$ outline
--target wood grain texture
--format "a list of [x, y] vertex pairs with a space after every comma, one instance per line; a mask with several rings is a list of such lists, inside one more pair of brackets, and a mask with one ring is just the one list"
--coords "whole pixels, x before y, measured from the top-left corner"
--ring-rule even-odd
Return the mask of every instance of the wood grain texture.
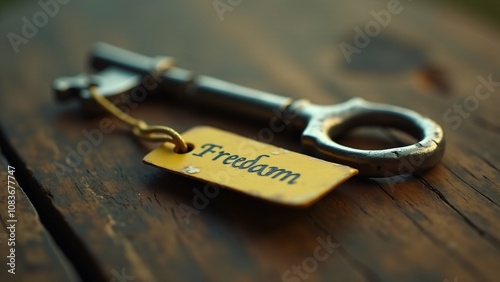
[[[0, 172], [0, 197], [1, 201], [0, 206], [2, 213], [0, 217], [2, 227], [0, 235], [0, 245], [2, 270], [0, 277], [1, 281], [78, 281], [79, 279], [70, 263], [64, 256], [40, 221], [37, 212], [24, 192], [15, 179], [18, 174], [14, 175], [9, 174], [9, 170], [15, 171], [15, 168], [10, 168], [8, 163], [4, 156], [0, 154], [0, 165], [2, 169]], [[9, 217], [8, 205], [13, 204], [13, 213], [14, 217]], [[7, 196], [15, 196], [15, 202], [8, 203]], [[12, 257], [12, 253], [14, 256], [14, 262], [6, 256]], [[7, 264], [13, 262], [15, 263], [7, 268]], [[8, 192], [14, 190], [14, 195]], [[16, 222], [11, 222], [7, 220], [16, 220]], [[7, 272], [8, 269], [12, 269], [12, 272]], [[12, 179], [7, 177], [12, 175]], [[9, 185], [13, 189], [8, 189]]]
[[[424, 2], [403, 2], [404, 11], [393, 16], [390, 25], [347, 64], [338, 46], [341, 41], [352, 43], [355, 25], [362, 27], [372, 19], [370, 11], [384, 9], [386, 2], [360, 1], [356, 5], [349, 1], [245, 1], [220, 20], [210, 1], [195, 3], [160, 3], [72, 1], [61, 7], [57, 15], [14, 55], [9, 43], [0, 45], [1, 71], [0, 117], [10, 162], [23, 172], [22, 184], [51, 235], [84, 281], [118, 281], [125, 276], [133, 281], [280, 281], [284, 272], [313, 256], [319, 240], [332, 239], [335, 250], [310, 273], [302, 270], [310, 281], [496, 281], [500, 273], [500, 184], [498, 135], [500, 126], [498, 89], [455, 128], [443, 119], [444, 112], [475, 93], [479, 75], [500, 81], [499, 31], [446, 7], [429, 6]], [[88, 154], [79, 160], [68, 152], [86, 147], [85, 131], [97, 130], [104, 117], [89, 118], [79, 115], [77, 104], [55, 104], [49, 84], [57, 77], [84, 71], [88, 48], [96, 41], [103, 41], [147, 55], [172, 55], [183, 68], [271, 92], [307, 98], [317, 103], [332, 104], [357, 95], [371, 101], [407, 107], [429, 116], [441, 124], [447, 133], [447, 151], [441, 164], [429, 171], [404, 179], [352, 179], [308, 210], [296, 210], [273, 206], [222, 189], [203, 209], [195, 210], [193, 188], [203, 192], [204, 184], [143, 165], [140, 159], [156, 145], [137, 142], [118, 122], [111, 133], [103, 135], [102, 142], [87, 148]], [[256, 136], [264, 124], [252, 124], [248, 118], [240, 119], [179, 106], [145, 101], [132, 110], [133, 114], [152, 123], [167, 124], [181, 131], [200, 124], [214, 126], [246, 136]], [[2, 34], [21, 31], [23, 16], [30, 17], [41, 8], [33, 3], [5, 10], [1, 28]], [[450, 90], [445, 96], [433, 82], [422, 81], [422, 71], [428, 66], [439, 70]], [[274, 136], [273, 144], [297, 151], [301, 151], [296, 134], [280, 133]], [[401, 144], [401, 139], [386, 129], [376, 139], [392, 145]], [[64, 274], [48, 270], [42, 276], [48, 281], [66, 281]], [[36, 273], [26, 270], [26, 278]]]

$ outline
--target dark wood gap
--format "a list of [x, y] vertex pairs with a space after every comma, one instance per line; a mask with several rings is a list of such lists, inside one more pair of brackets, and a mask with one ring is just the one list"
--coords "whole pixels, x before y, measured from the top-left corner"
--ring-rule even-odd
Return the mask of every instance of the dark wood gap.
[[16, 168], [15, 174], [17, 182], [28, 198], [37, 212], [41, 222], [61, 251], [77, 272], [82, 281], [108, 281], [107, 277], [102, 271], [97, 262], [92, 256], [90, 252], [68, 224], [61, 213], [56, 208], [51, 201], [51, 195], [43, 191], [41, 186], [27, 169], [24, 162], [20, 158], [8, 141], [0, 125], [0, 149], [4, 156], [10, 164]]

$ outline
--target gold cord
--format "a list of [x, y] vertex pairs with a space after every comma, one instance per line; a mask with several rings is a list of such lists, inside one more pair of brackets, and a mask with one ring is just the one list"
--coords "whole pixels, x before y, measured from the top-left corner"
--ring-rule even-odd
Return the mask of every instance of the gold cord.
[[158, 125], [149, 125], [142, 120], [133, 118], [122, 111], [112, 103], [100, 94], [96, 86], [90, 86], [89, 91], [94, 100], [107, 111], [125, 123], [131, 126], [131, 129], [134, 135], [145, 140], [171, 143], [175, 145], [174, 151], [177, 153], [184, 153], [188, 151], [188, 146], [179, 133], [170, 127]]

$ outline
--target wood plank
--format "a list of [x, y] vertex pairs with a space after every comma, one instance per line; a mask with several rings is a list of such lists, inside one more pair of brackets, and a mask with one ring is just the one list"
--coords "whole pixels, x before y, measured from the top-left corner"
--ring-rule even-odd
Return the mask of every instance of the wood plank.
[[0, 275], [0, 280], [5, 281], [75, 281], [79, 280], [71, 264], [64, 256], [41, 222], [37, 212], [19, 184], [19, 178], [20, 174], [16, 172], [16, 168], [10, 165], [2, 154], [0, 154], [0, 187], [0, 208], [2, 212], [0, 216], [1, 223], [0, 244], [2, 271]]
[[[123, 273], [140, 281], [187, 280], [227, 280], [258, 281], [300, 277], [286, 272], [312, 256], [320, 241], [332, 240], [334, 251], [310, 273], [303, 271], [309, 281], [337, 280], [346, 281], [454, 281], [496, 281], [500, 259], [500, 214], [498, 126], [498, 95], [492, 95], [455, 130], [443, 118], [444, 112], [474, 93], [478, 76], [492, 74], [499, 81], [497, 48], [500, 42], [497, 29], [481, 24], [449, 8], [406, 3], [403, 13], [394, 16], [391, 23], [360, 55], [361, 63], [370, 61], [366, 69], [349, 67], [337, 45], [343, 41], [353, 41], [353, 27], [365, 25], [371, 18], [370, 11], [383, 9], [387, 3], [366, 1], [356, 6], [347, 1], [280, 2], [260, 1], [244, 2], [221, 21], [210, 2], [144, 5], [124, 0], [117, 14], [114, 3], [69, 3], [14, 57], [7, 45], [2, 45], [1, 120], [22, 122], [5, 122], [4, 132], [13, 152], [19, 156], [19, 168], [33, 176], [34, 187], [60, 217], [55, 219], [70, 239], [60, 244], [69, 260], [75, 260], [72, 243], [82, 244], [75, 254], [85, 253], [90, 263], [75, 264], [79, 274], [94, 273], [92, 280], [110, 280]], [[428, 115], [443, 125], [448, 135], [447, 153], [441, 165], [423, 174], [408, 178], [400, 184], [396, 179], [354, 179], [328, 195], [311, 209], [299, 211], [276, 207], [223, 190], [204, 208], [186, 218], [186, 206], [193, 208], [193, 188], [203, 191], [203, 184], [142, 165], [141, 158], [156, 145], [136, 142], [120, 124], [80, 160], [67, 151], [81, 149], [88, 140], [83, 131], [96, 132], [103, 117], [85, 118], [78, 114], [77, 105], [56, 105], [48, 85], [54, 78], [82, 71], [88, 47], [98, 39], [149, 55], [173, 55], [183, 68], [261, 89], [328, 104], [359, 96], [368, 100], [404, 106]], [[181, 131], [200, 124], [215, 126], [247, 136], [256, 136], [263, 125], [243, 123], [241, 119], [222, 117], [174, 105], [142, 102], [132, 113], [152, 123], [167, 124]], [[443, 71], [451, 92], [442, 96], [439, 89], [419, 84], [422, 68], [429, 65]], [[3, 21], [2, 31], [20, 30], [20, 17], [36, 12], [36, 6], [14, 8]], [[395, 54], [423, 54], [418, 60], [378, 60], [388, 43]], [[275, 134], [274, 144], [298, 151], [300, 147], [293, 134]], [[382, 136], [386, 144], [400, 144], [401, 139], [386, 130]]]

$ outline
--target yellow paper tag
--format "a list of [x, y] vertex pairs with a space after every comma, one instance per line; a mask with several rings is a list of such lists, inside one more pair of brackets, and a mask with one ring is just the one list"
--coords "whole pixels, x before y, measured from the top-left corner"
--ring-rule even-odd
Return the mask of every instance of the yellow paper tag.
[[183, 175], [215, 184], [247, 194], [251, 196], [279, 204], [304, 207], [311, 205], [321, 197], [349, 178], [357, 174], [357, 170], [349, 167], [321, 160], [250, 139], [231, 133], [210, 127], [200, 126], [192, 129], [182, 134], [183, 138], [194, 146], [193, 150], [184, 154], [178, 154], [173, 151], [173, 145], [167, 143], [151, 152], [144, 158], [143, 162]]

